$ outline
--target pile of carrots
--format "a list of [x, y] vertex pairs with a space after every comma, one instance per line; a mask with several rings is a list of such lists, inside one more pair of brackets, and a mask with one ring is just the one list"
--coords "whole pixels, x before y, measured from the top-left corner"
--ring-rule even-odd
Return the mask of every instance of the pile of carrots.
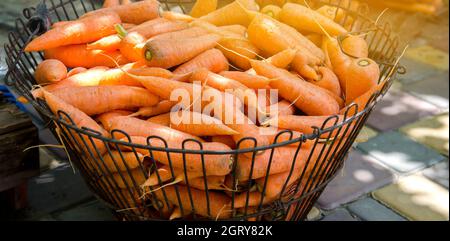
[[[43, 51], [46, 60], [40, 63], [35, 72], [35, 79], [39, 87], [32, 91], [34, 96], [45, 100], [52, 112], [65, 111], [77, 126], [91, 129], [106, 137], [153, 147], [198, 150], [200, 142], [204, 151], [230, 151], [238, 148], [243, 149], [269, 145], [275, 141], [276, 133], [287, 129], [292, 131], [292, 135], [281, 135], [276, 141], [281, 142], [313, 133], [313, 126], [320, 127], [329, 116], [336, 114], [341, 121], [349, 105], [355, 103], [362, 109], [373, 93], [381, 89], [380, 72], [377, 63], [370, 59], [368, 46], [363, 36], [349, 34], [349, 29], [333, 21], [346, 15], [342, 11], [328, 5], [313, 9], [302, 1], [295, 3], [272, 0], [238, 0], [218, 9], [216, 0], [197, 0], [189, 14], [160, 10], [160, 3], [155, 0], [146, 0], [137, 2], [106, 0], [103, 8], [88, 13], [75, 20], [54, 23], [51, 30], [32, 40], [26, 47], [26, 51]], [[302, 176], [308, 157], [312, 160], [308, 167], [313, 166], [321, 147], [312, 152], [312, 143], [292, 144], [261, 152], [250, 152], [237, 155], [225, 154], [185, 154], [158, 150], [134, 149], [119, 145], [110, 146], [98, 139], [91, 139], [74, 134], [73, 141], [79, 143], [80, 151], [91, 158], [103, 157], [104, 167], [114, 174], [102, 176], [119, 184], [110, 191], [125, 193], [126, 188], [138, 185], [135, 196], [128, 194], [128, 199], [144, 203], [144, 199], [165, 204], [159, 210], [170, 219], [185, 217], [193, 213], [215, 219], [225, 219], [231, 216], [231, 206], [239, 212], [248, 204], [249, 210], [256, 210], [260, 202], [267, 204], [282, 196], [283, 184], [287, 182], [289, 187]], [[189, 108], [197, 102], [213, 104], [195, 93], [196, 88], [227, 98], [214, 103], [214, 116]], [[260, 90], [277, 90], [279, 97], [260, 103], [253, 99]], [[175, 90], [185, 90], [189, 101], [180, 110], [180, 103], [170, 98]], [[174, 123], [172, 114], [183, 112], [189, 119], [199, 119], [201, 123]], [[141, 168], [147, 157], [151, 157], [156, 167], [151, 173], [144, 173]], [[252, 121], [245, 108], [256, 108], [260, 121]], [[240, 187], [248, 184], [255, 185], [251, 192], [244, 192]], [[102, 167], [93, 167], [91, 171], [102, 173]], [[278, 105], [278, 111], [267, 111], [269, 107]], [[126, 132], [130, 139], [112, 129]], [[248, 136], [254, 138], [258, 143], [248, 139], [241, 141]], [[236, 163], [235, 176], [230, 172]], [[228, 121], [230, 109], [235, 110]], [[154, 138], [146, 139], [150, 136], [157, 136], [165, 140]], [[198, 142], [183, 142], [189, 138]]]

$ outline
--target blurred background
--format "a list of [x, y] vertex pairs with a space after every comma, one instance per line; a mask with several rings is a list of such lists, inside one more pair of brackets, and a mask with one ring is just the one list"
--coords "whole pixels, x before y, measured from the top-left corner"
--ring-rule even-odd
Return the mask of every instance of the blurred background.
[[[367, 141], [357, 145], [351, 153], [343, 170], [327, 188], [308, 217], [311, 220], [449, 220], [449, 214], [449, 178], [448, 160], [449, 144], [449, 75], [448, 71], [449, 59], [449, 0], [360, 0], [369, 4], [369, 16], [374, 19], [379, 18], [379, 24], [389, 24], [402, 43], [409, 46], [400, 64], [407, 68], [407, 74], [400, 75], [389, 93], [375, 110], [361, 134], [361, 139]], [[38, 166], [35, 171], [13, 178], [0, 167], [0, 219], [37, 220], [111, 220], [112, 216], [109, 210], [101, 203], [95, 200], [78, 174], [69, 166], [63, 150], [56, 148], [41, 148], [27, 158], [36, 159]], [[0, 140], [2, 136], [2, 125], [10, 124], [10, 120], [25, 118], [23, 122], [35, 126], [36, 137], [41, 144], [56, 143], [56, 141], [31, 107], [17, 103], [17, 115], [4, 110], [4, 105], [0, 101]], [[14, 20], [22, 15], [22, 8], [38, 5], [39, 0], [1, 0], [0, 5], [0, 43], [2, 47], [8, 40], [7, 34], [14, 29]], [[0, 48], [0, 90], [10, 103], [15, 104], [14, 95], [3, 85], [3, 77], [6, 72], [4, 49]], [[8, 161], [4, 158], [0, 160], [0, 166]], [[0, 148], [0, 157], [7, 151]], [[224, 0], [221, 4], [226, 4], [230, 0]], [[100, 6], [102, 1], [95, 1]]]

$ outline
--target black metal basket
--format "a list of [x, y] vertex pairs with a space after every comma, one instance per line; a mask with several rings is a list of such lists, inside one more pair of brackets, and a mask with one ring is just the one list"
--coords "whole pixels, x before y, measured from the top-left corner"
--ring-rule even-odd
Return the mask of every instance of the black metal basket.
[[[54, 134], [60, 138], [69, 153], [73, 162], [81, 172], [86, 182], [97, 198], [104, 201], [114, 212], [120, 220], [164, 220], [168, 218], [169, 207], [174, 207], [169, 203], [166, 188], [160, 190], [161, 195], [145, 195], [139, 184], [142, 178], [147, 178], [150, 172], [155, 171], [156, 162], [153, 158], [153, 153], [158, 151], [166, 153], [170, 163], [170, 154], [181, 153], [186, 166], [186, 155], [197, 155], [204, 168], [204, 155], [230, 155], [234, 158], [231, 176], [232, 187], [237, 187], [236, 164], [239, 160], [239, 154], [252, 154], [252, 172], [255, 156], [265, 151], [271, 153], [267, 171], [268, 175], [271, 166], [274, 149], [298, 143], [297, 153], [308, 140], [314, 143], [299, 177], [287, 186], [294, 170], [293, 164], [286, 182], [275, 200], [269, 203], [264, 203], [262, 197], [258, 205], [252, 207], [248, 206], [248, 196], [244, 208], [236, 209], [234, 203], [238, 190], [228, 192], [232, 204], [223, 212], [229, 212], [225, 219], [230, 220], [304, 220], [306, 216], [328, 183], [341, 167], [348, 153], [374, 106], [388, 90], [395, 76], [401, 69], [398, 65], [398, 39], [392, 35], [389, 25], [380, 26], [366, 17], [368, 8], [363, 4], [356, 10], [350, 8], [350, 4], [345, 6], [339, 1], [328, 0], [310, 1], [316, 5], [328, 4], [345, 10], [346, 16], [340, 20], [341, 24], [355, 30], [364, 31], [364, 35], [369, 45], [370, 57], [380, 65], [381, 73], [380, 81], [384, 83], [383, 89], [372, 96], [365, 108], [352, 105], [341, 119], [337, 116], [330, 116], [321, 127], [314, 127], [315, 132], [292, 140], [292, 132], [286, 131], [279, 133], [274, 143], [268, 146], [258, 146], [255, 139], [247, 138], [255, 143], [255, 147], [248, 149], [238, 148], [244, 139], [239, 142], [237, 150], [217, 152], [202, 150], [202, 144], [195, 140], [186, 140], [183, 144], [194, 142], [199, 145], [199, 150], [175, 149], [168, 148], [166, 142], [158, 136], [147, 137], [148, 145], [140, 145], [102, 136], [95, 131], [74, 125], [69, 116], [61, 111], [57, 117], [49, 110], [44, 101], [34, 99], [30, 92], [35, 82], [33, 72], [43, 57], [41, 52], [24, 53], [23, 48], [33, 37], [46, 31], [52, 22], [74, 19], [86, 12], [96, 9], [95, 2], [88, 0], [46, 0], [46, 6], [41, 4], [36, 8], [28, 8], [23, 11], [24, 17], [16, 20], [16, 28], [14, 32], [9, 33], [9, 43], [5, 44], [9, 71], [6, 82], [30, 101], [44, 119], [48, 121]], [[186, 182], [184, 186], [178, 185], [172, 186], [178, 201], [177, 205], [180, 209], [184, 219], [200, 220], [217, 219], [211, 212], [211, 197], [217, 191], [209, 190], [204, 176], [206, 207], [198, 207], [199, 203], [192, 194], [196, 190]], [[150, 158], [131, 171], [123, 157], [123, 148], [128, 148], [139, 159], [138, 150], [147, 149]], [[94, 141], [100, 140], [107, 148], [107, 154], [112, 158], [115, 165], [124, 163], [126, 171], [116, 172], [105, 165], [104, 157], [100, 156]], [[179, 5], [184, 12], [190, 7], [193, 1], [161, 1], [166, 9]], [[255, 186], [251, 180], [240, 184], [240, 192], [249, 194]], [[150, 139], [159, 139], [165, 143], [166, 148], [159, 148], [150, 145]], [[182, 202], [180, 198], [180, 187], [188, 193], [189, 200]], [[289, 135], [291, 140], [284, 142], [276, 142], [281, 135]], [[117, 160], [112, 157], [112, 150], [118, 150], [121, 158]], [[206, 208], [207, 215], [199, 215], [196, 209]], [[127, 134], [116, 129], [111, 136], [122, 134], [129, 138]], [[267, 181], [263, 186], [258, 187], [264, 197]], [[311, 158], [313, 152], [317, 154], [316, 159]], [[354, 20], [352, 24], [346, 24], [350, 19]], [[170, 169], [173, 175], [172, 163]]]

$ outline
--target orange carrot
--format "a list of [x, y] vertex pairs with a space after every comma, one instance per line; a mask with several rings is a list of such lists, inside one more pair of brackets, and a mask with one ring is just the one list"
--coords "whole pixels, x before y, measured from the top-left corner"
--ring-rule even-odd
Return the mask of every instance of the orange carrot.
[[295, 28], [299, 31], [305, 31], [317, 33], [321, 34], [323, 33], [321, 25], [326, 32], [334, 36], [346, 33], [348, 32], [341, 26], [330, 19], [311, 9], [301, 5], [292, 3], [286, 3], [279, 14], [279, 20]]
[[105, 9], [100, 9], [93, 11], [89, 12], [80, 18], [85, 18], [90, 16], [94, 16], [106, 12], [114, 12], [118, 14], [122, 22], [126, 23], [139, 24], [152, 19], [159, 17], [159, 9], [160, 5], [158, 1], [154, 0], [143, 0], [145, 1], [140, 1], [129, 4], [123, 5], [115, 6]]
[[[265, 196], [269, 199], [273, 199], [278, 198], [282, 195], [287, 193], [292, 184], [300, 178], [303, 172], [304, 168], [297, 168], [293, 170], [291, 175], [289, 177], [290, 170], [286, 172], [272, 175], [255, 180], [261, 192], [265, 184]], [[301, 192], [302, 187], [300, 184], [298, 192]], [[285, 188], [283, 194], [281, 194], [282, 189], [285, 185]], [[303, 174], [306, 178], [307, 173]]]
[[328, 90], [337, 96], [342, 96], [342, 92], [340, 86], [339, 80], [332, 70], [326, 67], [320, 67], [319, 66], [318, 71], [320, 74], [319, 80], [317, 81], [311, 80], [310, 82], [316, 85]]
[[143, 107], [141, 108], [136, 112], [131, 115], [132, 116], [152, 117], [158, 115], [166, 113], [171, 111], [171, 109], [178, 103], [176, 102], [175, 102], [167, 100], [164, 100], [154, 106], [148, 107]]
[[142, 168], [135, 168], [128, 173], [128, 171], [117, 172], [110, 176], [106, 176], [104, 177], [109, 178], [111, 183], [117, 183], [117, 186], [121, 189], [125, 189], [134, 188], [138, 187], [145, 182], [146, 178], [145, 175], [141, 169]]
[[248, 14], [248, 10], [240, 3], [237, 1], [233, 1], [233, 2], [208, 14], [201, 17], [199, 19], [213, 24], [217, 26], [221, 26], [239, 24], [247, 27], [251, 20], [251, 16]]
[[87, 69], [83, 67], [78, 67], [74, 68], [69, 71], [68, 70], [67, 77], [67, 78], [80, 73], [87, 71]]
[[293, 49], [289, 48], [287, 49], [282, 51], [265, 60], [265, 62], [267, 62], [271, 64], [276, 67], [281, 68], [287, 68], [291, 63], [294, 59], [296, 55], [297, 51]]
[[[202, 141], [201, 139], [195, 136], [164, 126], [156, 124], [146, 121], [142, 120], [132, 117], [119, 116], [111, 119], [110, 121], [111, 123], [109, 131], [115, 129], [124, 131], [131, 136], [139, 136], [143, 137], [154, 136], [158, 136], [166, 140], [169, 145], [176, 145], [173, 147], [177, 148], [181, 147], [181, 142], [187, 139], [192, 139]], [[115, 138], [121, 139], [123, 137], [119, 134]]]
[[[110, 135], [90, 117], [80, 110], [71, 105], [64, 102], [63, 100], [49, 92], [44, 91], [44, 97], [46, 102], [50, 109], [55, 115], [59, 116], [59, 111], [65, 112], [71, 119], [76, 126], [81, 127], [85, 127], [98, 132], [103, 136], [107, 137]], [[95, 156], [104, 154], [106, 152], [106, 148], [104, 144], [101, 140], [93, 138], [92, 143], [87, 136], [80, 137], [80, 136], [72, 132], [72, 137], [76, 139], [70, 141], [75, 141], [85, 149], [89, 149], [93, 154]], [[61, 115], [61, 118], [71, 124], [70, 120], [66, 119], [66, 115]], [[98, 153], [94, 150], [97, 149]]]
[[131, 114], [132, 114], [132, 112], [124, 110], [115, 110], [113, 111], [107, 112], [97, 116], [96, 120], [101, 123], [104, 128], [106, 129], [110, 129], [110, 120], [118, 116], [127, 116]]
[[353, 103], [357, 105], [357, 109], [354, 107], [350, 107], [352, 106], [343, 108], [340, 112], [340, 114], [344, 114], [347, 112], [348, 117], [349, 116], [353, 116], [367, 107], [367, 106], [373, 95], [375, 99], [376, 98], [378, 93], [382, 90], [386, 82], [383, 82], [373, 87], [365, 93], [352, 101], [352, 105]]
[[267, 110], [271, 116], [280, 115], [292, 115], [294, 114], [296, 110], [294, 106], [290, 102], [285, 100], [282, 100], [272, 105], [267, 108], [269, 110]]
[[145, 46], [143, 51], [146, 62], [147, 60], [147, 65], [155, 67], [169, 68], [183, 63], [193, 58], [199, 54], [207, 50], [212, 48], [216, 45], [220, 38], [219, 36], [212, 34], [207, 34], [199, 37], [183, 39], [163, 40], [155, 39], [148, 41]]
[[197, 112], [185, 111], [175, 112], [169, 113], [169, 119], [171, 128], [198, 136], [206, 136], [229, 135], [234, 135], [239, 133], [228, 127], [219, 120], [215, 118]]
[[195, 18], [198, 18], [216, 10], [218, 3], [218, 1], [216, 0], [197, 0], [191, 10], [190, 15]]
[[220, 29], [237, 34], [242, 37], [245, 37], [247, 30], [247, 28], [241, 25], [225, 25], [227, 26], [223, 26], [219, 27]]
[[260, 51], [250, 41], [245, 38], [239, 37], [241, 38], [225, 37], [220, 40], [218, 47], [218, 49], [222, 51], [225, 56], [229, 59], [233, 66], [237, 67], [243, 70], [248, 70], [251, 66], [249, 60], [252, 59], [256, 59]]
[[103, 6], [101, 7], [106, 8], [120, 5], [120, 1], [118, 0], [104, 0]]
[[67, 77], [67, 68], [61, 61], [53, 59], [47, 59], [49, 60], [45, 60], [38, 65], [35, 71], [34, 76], [38, 84], [42, 85], [42, 84], [58, 82]]
[[[231, 155], [221, 154], [223, 155], [215, 154], [204, 154], [202, 159], [201, 154], [184, 154], [185, 160], [184, 162], [182, 153], [174, 152], [168, 153], [164, 151], [143, 149], [140, 148], [135, 150], [146, 156], [149, 156], [161, 163], [175, 167], [192, 172], [201, 172], [205, 171], [207, 175], [225, 175], [231, 172], [232, 160]], [[173, 137], [170, 140], [166, 138], [167, 146], [160, 140], [155, 138], [150, 139], [148, 143], [146, 137], [132, 136], [131, 138], [131, 142], [136, 144], [150, 146], [154, 148], [163, 148], [167, 147], [172, 148], [199, 151], [200, 149], [199, 145], [191, 141], [187, 142], [183, 145], [181, 141]], [[230, 151], [229, 147], [221, 143], [207, 142], [202, 143], [203, 149], [201, 150], [210, 151]], [[159, 126], [158, 125], [147, 122], [148, 125]], [[128, 149], [130, 147], [123, 146], [123, 148]], [[204, 170], [203, 167], [202, 160], [204, 161]], [[127, 141], [125, 138], [121, 141]], [[117, 117], [116, 119], [122, 117]]]
[[256, 0], [256, 3], [262, 8], [268, 5], [282, 6], [288, 1], [284, 0]]
[[165, 11], [161, 13], [161, 17], [172, 21], [176, 20], [180, 21], [189, 22], [187, 23], [194, 21], [192, 20], [196, 19], [188, 15], [181, 13], [170, 11]]
[[113, 12], [106, 12], [99, 15], [85, 18], [70, 22], [59, 28], [52, 29], [34, 39], [26, 46], [25, 51], [30, 52], [56, 48], [62, 46], [87, 43], [97, 40], [101, 38], [115, 33], [114, 25], [120, 23], [121, 21], [118, 15]]
[[53, 23], [51, 27], [52, 27], [52, 29], [56, 28], [61, 27], [66, 24], [74, 21], [61, 21]]
[[170, 21], [163, 18], [157, 18], [143, 23], [134, 28], [126, 35], [121, 42], [120, 46], [120, 50], [123, 55], [128, 59], [132, 61], [138, 61], [143, 60], [142, 49], [146, 41], [150, 38], [157, 35], [164, 33], [177, 31], [185, 29], [188, 27], [187, 23], [179, 21]]
[[150, 93], [145, 89], [136, 87], [114, 86], [94, 86], [90, 87], [76, 87], [60, 89], [53, 91], [52, 93], [82, 111], [88, 115], [92, 115], [99, 114], [119, 109], [128, 110], [144, 106], [151, 106], [156, 104], [159, 102], [159, 98]]
[[305, 37], [309, 39], [309, 40], [317, 46], [320, 47], [322, 44], [322, 35], [313, 33], [310, 34], [305, 35]]
[[[237, 160], [236, 176], [239, 180], [244, 181], [250, 179], [256, 179], [264, 177], [268, 174], [271, 175], [285, 172], [290, 170], [294, 164], [294, 168], [303, 168], [311, 153], [312, 147], [303, 147], [297, 152], [298, 147], [286, 147], [275, 148], [273, 151], [273, 156], [271, 151], [267, 151], [260, 155], [256, 155], [253, 165], [253, 169], [252, 176], [250, 176], [250, 171], [252, 167], [252, 158], [244, 155], [240, 155]], [[272, 154], [272, 160], [269, 172], [268, 170], [268, 166], [271, 155]], [[316, 155], [318, 151], [316, 151], [311, 155], [313, 155], [312, 160], [314, 160]]]
[[260, 10], [260, 12], [273, 18], [279, 20], [279, 15], [281, 11], [281, 8], [277, 6], [273, 5], [268, 5], [264, 7]]
[[[154, 186], [163, 183], [172, 179], [174, 180], [173, 183], [177, 183], [185, 180], [187, 175], [188, 180], [200, 177], [204, 177], [202, 172], [192, 172], [186, 171], [186, 174], [183, 169], [167, 166], [169, 165], [163, 165], [155, 170], [149, 177], [143, 185], [143, 187]], [[173, 171], [173, 176], [172, 173], [172, 169]]]
[[[158, 196], [159, 201], [165, 203], [164, 194], [165, 194], [169, 202], [174, 205], [179, 207], [185, 215], [191, 213], [195, 211], [196, 214], [210, 218], [214, 220], [217, 219], [224, 219], [230, 217], [231, 212], [227, 206], [230, 202], [230, 198], [223, 194], [216, 192], [208, 192], [209, 199], [209, 203], [206, 198], [207, 198], [205, 191], [195, 189], [191, 188], [189, 193], [187, 186], [177, 185], [175, 186], [169, 186], [161, 190], [156, 191], [154, 195]], [[190, 196], [194, 200], [191, 204]]]
[[228, 61], [222, 53], [222, 52], [216, 49], [211, 49], [204, 52], [187, 62], [177, 68], [172, 72], [175, 74], [184, 74], [192, 72], [199, 68], [205, 68], [212, 72], [217, 73], [228, 70], [229, 66]]
[[122, 40], [122, 38], [118, 36], [120, 35], [114, 34], [115, 35], [110, 35], [102, 38], [92, 43], [87, 44], [87, 46], [86, 48], [90, 50], [91, 49], [109, 51], [114, 51], [119, 49], [120, 48], [120, 44]]
[[342, 39], [342, 48], [345, 52], [345, 53], [354, 57], [361, 58], [368, 58], [369, 52], [368, 45], [366, 41], [366, 40], [361, 37], [353, 35], [347, 35], [343, 41]]
[[212, 141], [215, 142], [221, 143], [226, 145], [232, 149], [234, 149], [236, 148], [236, 144], [232, 137], [230, 136], [212, 136]]
[[74, 75], [70, 76], [65, 79], [54, 84], [48, 85], [43, 88], [36, 89], [31, 92], [35, 98], [43, 98], [43, 89], [50, 92], [68, 87], [79, 86], [97, 86], [101, 79], [103, 75], [108, 69], [105, 67], [96, 67]]
[[134, 2], [131, 0], [121, 0], [121, 5], [124, 5], [129, 4]]
[[232, 79], [238, 81], [249, 88], [254, 89], [264, 89], [269, 85], [270, 81], [268, 78], [262, 76], [256, 75], [252, 75], [245, 72], [235, 71], [225, 71], [220, 73], [220, 75], [224, 76], [225, 78]]
[[151, 40], [157, 40], [155, 39], [162, 40], [174, 40], [186, 38], [191, 38], [198, 37], [204, 35], [208, 33], [209, 32], [204, 29], [199, 27], [191, 27], [186, 29], [178, 31], [161, 34], [153, 37]]
[[238, 2], [244, 7], [248, 10], [253, 11], [257, 11], [259, 10], [259, 6], [258, 5], [255, 1], [256, 0], [236, 0], [236, 2]]
[[[325, 123], [324, 123], [329, 117], [330, 119], [323, 128], [325, 129], [334, 126], [336, 119], [330, 118], [330, 116], [310, 116], [288, 115], [278, 116], [278, 118], [269, 120], [268, 123], [272, 126], [274, 126], [285, 129], [294, 130], [306, 134], [312, 134], [314, 131], [313, 127], [321, 128]], [[340, 123], [340, 121], [344, 120], [343, 116], [339, 116], [337, 123]]]
[[166, 113], [151, 117], [152, 118], [147, 119], [147, 121], [152, 123], [157, 124], [164, 126], [171, 127], [170, 114], [172, 113], [168, 112], [170, 113]]
[[117, 51], [111, 52], [107, 52], [99, 50], [90, 50], [86, 49], [86, 45], [81, 44], [79, 45], [72, 45], [59, 47], [45, 50], [44, 55], [46, 59], [57, 59], [64, 63], [68, 67], [81, 67], [90, 68], [98, 66], [115, 67], [116, 65], [112, 59], [113, 59], [120, 65], [130, 62], [125, 58]]
[[[131, 170], [140, 167], [140, 163], [142, 163], [144, 157], [141, 153], [127, 152], [112, 151], [107, 153], [103, 156], [103, 160], [99, 161], [100, 170], [108, 170], [111, 172], [126, 172], [127, 170]], [[108, 173], [107, 171], [104, 172]]]
[[313, 80], [319, 80], [319, 78], [318, 67], [322, 65], [322, 60], [314, 56], [307, 51], [301, 49], [299, 50], [298, 50], [292, 62], [292, 69], [296, 71], [302, 76], [305, 78]]
[[[201, 190], [206, 190], [205, 183], [205, 178], [207, 184], [208, 190], [222, 190], [225, 188], [223, 187], [225, 176], [207, 176], [205, 177], [200, 177], [192, 179], [188, 181], [189, 187], [194, 188]], [[183, 181], [182, 184], [187, 185], [187, 181]]]
[[[247, 193], [246, 191], [235, 196], [234, 201], [234, 208], [238, 208], [251, 207], [260, 206], [260, 202], [263, 205], [271, 202], [274, 201], [274, 197], [270, 199], [265, 197], [263, 199], [261, 193], [257, 191]], [[263, 200], [262, 203], [261, 202], [261, 198]]]
[[339, 112], [339, 106], [337, 102], [321, 88], [307, 82], [301, 80], [287, 71], [286, 70], [277, 68], [267, 63], [260, 61], [252, 61], [252, 66], [257, 73], [269, 78], [273, 79], [270, 83], [271, 87], [278, 89], [280, 95], [287, 100], [294, 102], [297, 107], [309, 115], [331, 115]]
[[111, 69], [105, 72], [99, 84], [100, 85], [121, 85], [142, 87], [141, 83], [128, 75], [123, 71], [126, 71], [132, 74], [140, 76], [152, 76], [164, 78], [173, 78], [174, 76], [170, 71], [165, 69], [153, 67], [141, 67], [141, 64], [132, 63], [122, 66], [121, 68]]

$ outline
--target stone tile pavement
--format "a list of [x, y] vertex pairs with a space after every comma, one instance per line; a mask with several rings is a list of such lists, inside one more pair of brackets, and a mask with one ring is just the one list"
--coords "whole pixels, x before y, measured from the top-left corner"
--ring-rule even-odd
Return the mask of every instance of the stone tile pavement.
[[[399, 77], [391, 92], [375, 110], [358, 140], [365, 143], [359, 143], [349, 156], [344, 168], [325, 190], [316, 205], [308, 216], [308, 220], [376, 221], [381, 220], [397, 221], [412, 220], [448, 220], [449, 187], [449, 120], [448, 19], [448, 11], [444, 15], [433, 19], [426, 18], [423, 31], [416, 31], [402, 63], [408, 70], [407, 74]], [[100, 202], [95, 199], [82, 180], [78, 173], [74, 173], [68, 163], [59, 160], [64, 159], [64, 152], [57, 155], [42, 150], [42, 175], [29, 181], [29, 208], [13, 215], [13, 219], [25, 220], [114, 220], [112, 213]], [[8, 8], [8, 4], [16, 6], [24, 5], [26, 0], [0, 1], [0, 15], [5, 19], [0, 25], [0, 43], [5, 42], [5, 34], [12, 26], [10, 16], [17, 16], [19, 7]], [[50, 137], [43, 129], [42, 140]]]

